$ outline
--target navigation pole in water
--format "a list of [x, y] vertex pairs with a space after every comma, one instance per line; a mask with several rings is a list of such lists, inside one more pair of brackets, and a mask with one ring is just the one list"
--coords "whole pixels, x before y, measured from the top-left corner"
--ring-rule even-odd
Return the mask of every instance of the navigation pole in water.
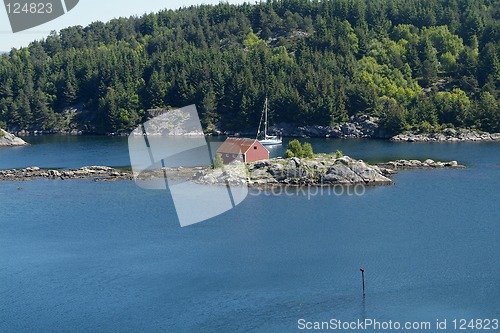
[[365, 282], [364, 273], [364, 269], [360, 269], [360, 270], [362, 274], [362, 283], [363, 293], [363, 297], [365, 297]]

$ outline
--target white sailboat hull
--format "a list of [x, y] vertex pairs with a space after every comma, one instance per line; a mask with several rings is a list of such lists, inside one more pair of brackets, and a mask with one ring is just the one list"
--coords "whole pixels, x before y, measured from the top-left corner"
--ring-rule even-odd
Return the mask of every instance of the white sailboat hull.
[[259, 142], [263, 145], [273, 145], [282, 144], [282, 140], [278, 138], [265, 138], [267, 139], [259, 140]]

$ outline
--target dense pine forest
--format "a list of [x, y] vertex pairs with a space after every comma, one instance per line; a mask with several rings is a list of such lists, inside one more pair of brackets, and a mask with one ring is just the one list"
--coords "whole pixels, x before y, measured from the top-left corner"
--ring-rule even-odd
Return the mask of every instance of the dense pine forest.
[[500, 0], [269, 0], [254, 4], [232, 5], [224, 3], [215, 6], [203, 5], [136, 17], [114, 19], [107, 23], [95, 22], [86, 27], [74, 26], [50, 34], [45, 40], [32, 42], [29, 46], [0, 56], [0, 127], [12, 130], [66, 131], [78, 128], [90, 133], [107, 133], [126, 132], [148, 117], [147, 109], [175, 107], [196, 104], [207, 131], [257, 128], [266, 95], [269, 99], [272, 123], [286, 122], [296, 125], [332, 125], [344, 122], [354, 115], [371, 115], [380, 117], [380, 126], [394, 134], [409, 129], [429, 131], [445, 127], [467, 127], [500, 133]]

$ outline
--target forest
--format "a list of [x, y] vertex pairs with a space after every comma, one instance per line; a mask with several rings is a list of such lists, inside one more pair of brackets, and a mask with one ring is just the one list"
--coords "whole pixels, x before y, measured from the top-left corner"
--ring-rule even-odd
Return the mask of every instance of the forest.
[[258, 126], [265, 97], [269, 99], [271, 122], [304, 125], [334, 125], [347, 121], [351, 116], [370, 115], [379, 117], [381, 127], [393, 135], [411, 129], [422, 132], [437, 131], [445, 127], [464, 127], [500, 133], [500, 0], [267, 0], [259, 3], [236, 5], [225, 3], [195, 6], [102, 22], [94, 22], [85, 27], [73, 26], [52, 33], [43, 40], [32, 42], [29, 46], [0, 55], [0, 127], [15, 131], [65, 131], [80, 129], [87, 133], [126, 133], [148, 118], [148, 109], [181, 107], [196, 104], [206, 131], [237, 131]]

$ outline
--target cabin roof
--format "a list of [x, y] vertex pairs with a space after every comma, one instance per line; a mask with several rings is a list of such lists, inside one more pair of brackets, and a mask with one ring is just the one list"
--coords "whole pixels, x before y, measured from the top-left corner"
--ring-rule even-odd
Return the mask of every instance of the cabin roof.
[[255, 139], [243, 138], [227, 138], [225, 141], [217, 150], [218, 153], [239, 154], [245, 154], [250, 148], [256, 144], [260, 146], [262, 144]]

